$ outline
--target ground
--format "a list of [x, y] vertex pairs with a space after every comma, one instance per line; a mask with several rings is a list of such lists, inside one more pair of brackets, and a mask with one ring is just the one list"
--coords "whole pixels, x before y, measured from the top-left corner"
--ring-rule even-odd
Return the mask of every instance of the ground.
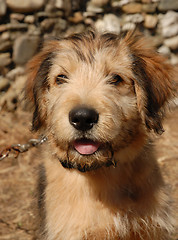
[[[33, 148], [28, 151], [19, 155], [18, 158], [11, 157], [7, 158], [0, 162], [0, 240], [37, 240], [36, 233], [36, 229], [38, 229], [35, 219], [35, 193], [37, 173], [37, 168], [39, 161], [36, 157], [38, 149]], [[171, 113], [168, 119], [164, 122], [165, 132], [162, 136], [156, 139], [156, 145], [158, 160], [166, 182], [170, 185], [171, 188], [175, 206], [178, 204], [178, 179], [177, 175], [178, 171], [178, 126], [177, 122], [178, 116], [178, 106]], [[0, 112], [0, 151], [11, 144], [25, 143], [30, 139], [36, 137], [35, 135], [30, 132], [30, 124], [31, 114], [20, 109], [17, 109], [15, 113], [3, 111]], [[178, 230], [173, 235], [172, 240], [178, 240]]]

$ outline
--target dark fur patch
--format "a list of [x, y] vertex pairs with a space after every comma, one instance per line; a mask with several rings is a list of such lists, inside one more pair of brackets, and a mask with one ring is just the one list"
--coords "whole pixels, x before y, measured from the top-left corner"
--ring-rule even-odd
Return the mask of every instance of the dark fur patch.
[[42, 119], [40, 110], [39, 105], [39, 100], [40, 100], [39, 96], [43, 96], [43, 94], [45, 90], [50, 88], [48, 81], [48, 76], [52, 63], [51, 59], [54, 58], [54, 53], [50, 53], [43, 61], [41, 64], [36, 77], [34, 86], [33, 91], [35, 106], [35, 110], [33, 116], [32, 126], [33, 128], [31, 129], [36, 131], [43, 125], [44, 119]]
[[70, 41], [71, 41], [74, 46], [74, 49], [76, 53], [80, 60], [89, 64], [92, 64], [95, 59], [94, 58], [94, 51], [97, 50], [93, 48], [91, 49], [89, 48], [87, 53], [84, 54], [81, 49], [82, 46], [86, 46], [86, 48], [89, 47], [88, 43], [93, 42], [93, 41], [96, 37], [96, 33], [93, 31], [86, 31], [88, 32], [81, 33], [77, 33], [70, 36], [64, 39]]
[[79, 48], [77, 45], [74, 49], [79, 59], [80, 60], [84, 62], [87, 62], [87, 58], [86, 57], [83, 53]]
[[90, 30], [82, 33], [77, 33], [70, 36], [64, 39], [69, 40], [73, 42], [77, 42], [80, 43], [78, 42], [84, 43], [84, 41], [89, 42], [93, 41], [96, 37], [96, 33], [94, 31]]
[[153, 87], [152, 80], [153, 76], [152, 76], [147, 72], [146, 71], [146, 64], [143, 59], [138, 56], [134, 55], [132, 55], [133, 61], [132, 70], [134, 74], [138, 84], [144, 91], [146, 95], [147, 100], [144, 104], [146, 116], [145, 117], [145, 123], [148, 129], [152, 129], [154, 128], [154, 131], [159, 134], [160, 134], [164, 131], [161, 123], [162, 113], [160, 110], [160, 107], [154, 94], [155, 91]]
[[106, 33], [102, 35], [101, 34], [101, 39], [103, 42], [104, 47], [117, 46], [119, 42], [120, 37], [118, 35], [111, 33]]
[[[41, 230], [42, 230], [44, 229], [45, 223], [46, 214], [45, 209], [45, 189], [47, 184], [46, 179], [46, 173], [44, 165], [41, 164], [39, 167], [38, 182], [37, 190], [38, 194], [38, 204], [39, 214], [41, 226], [40, 225]], [[40, 231], [42, 232], [44, 231], [42, 231]]]

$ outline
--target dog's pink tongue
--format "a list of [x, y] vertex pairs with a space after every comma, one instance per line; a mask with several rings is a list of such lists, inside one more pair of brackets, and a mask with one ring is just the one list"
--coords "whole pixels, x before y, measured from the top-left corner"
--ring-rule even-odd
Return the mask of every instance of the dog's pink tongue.
[[79, 152], [80, 154], [85, 155], [89, 155], [95, 153], [98, 149], [100, 144], [97, 142], [91, 141], [93, 140], [83, 139], [79, 139], [81, 140], [77, 140], [74, 142], [74, 146], [75, 150]]

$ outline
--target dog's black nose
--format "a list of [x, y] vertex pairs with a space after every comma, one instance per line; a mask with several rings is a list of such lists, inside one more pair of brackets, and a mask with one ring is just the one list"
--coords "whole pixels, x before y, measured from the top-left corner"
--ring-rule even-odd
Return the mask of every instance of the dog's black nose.
[[81, 106], [76, 108], [75, 108], [70, 111], [69, 116], [69, 120], [71, 125], [78, 130], [82, 131], [86, 131], [91, 129], [98, 121], [99, 115], [94, 109], [85, 107], [86, 106]]

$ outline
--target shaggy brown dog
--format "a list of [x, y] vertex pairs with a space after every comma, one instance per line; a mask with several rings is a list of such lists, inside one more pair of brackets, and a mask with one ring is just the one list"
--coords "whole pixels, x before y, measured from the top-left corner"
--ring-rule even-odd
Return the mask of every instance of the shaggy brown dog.
[[43, 149], [44, 154], [43, 158], [44, 162], [43, 179], [46, 186], [39, 200], [39, 204], [43, 209], [44, 226], [42, 239], [53, 240], [82, 240], [86, 239], [97, 240], [159, 240], [167, 240], [172, 228], [172, 220], [169, 209], [170, 201], [153, 152], [153, 147], [150, 137], [152, 130], [159, 134], [163, 132], [162, 121], [165, 106], [172, 95], [173, 89], [172, 85], [173, 73], [172, 67], [166, 63], [164, 58], [153, 51], [139, 34], [129, 33], [124, 36], [119, 36], [111, 33], [101, 34], [90, 31], [83, 34], [76, 34], [63, 39], [54, 39], [45, 43], [42, 50], [29, 64], [29, 77], [26, 88], [27, 94], [34, 104], [33, 129], [38, 130], [48, 137], [48, 143]]

